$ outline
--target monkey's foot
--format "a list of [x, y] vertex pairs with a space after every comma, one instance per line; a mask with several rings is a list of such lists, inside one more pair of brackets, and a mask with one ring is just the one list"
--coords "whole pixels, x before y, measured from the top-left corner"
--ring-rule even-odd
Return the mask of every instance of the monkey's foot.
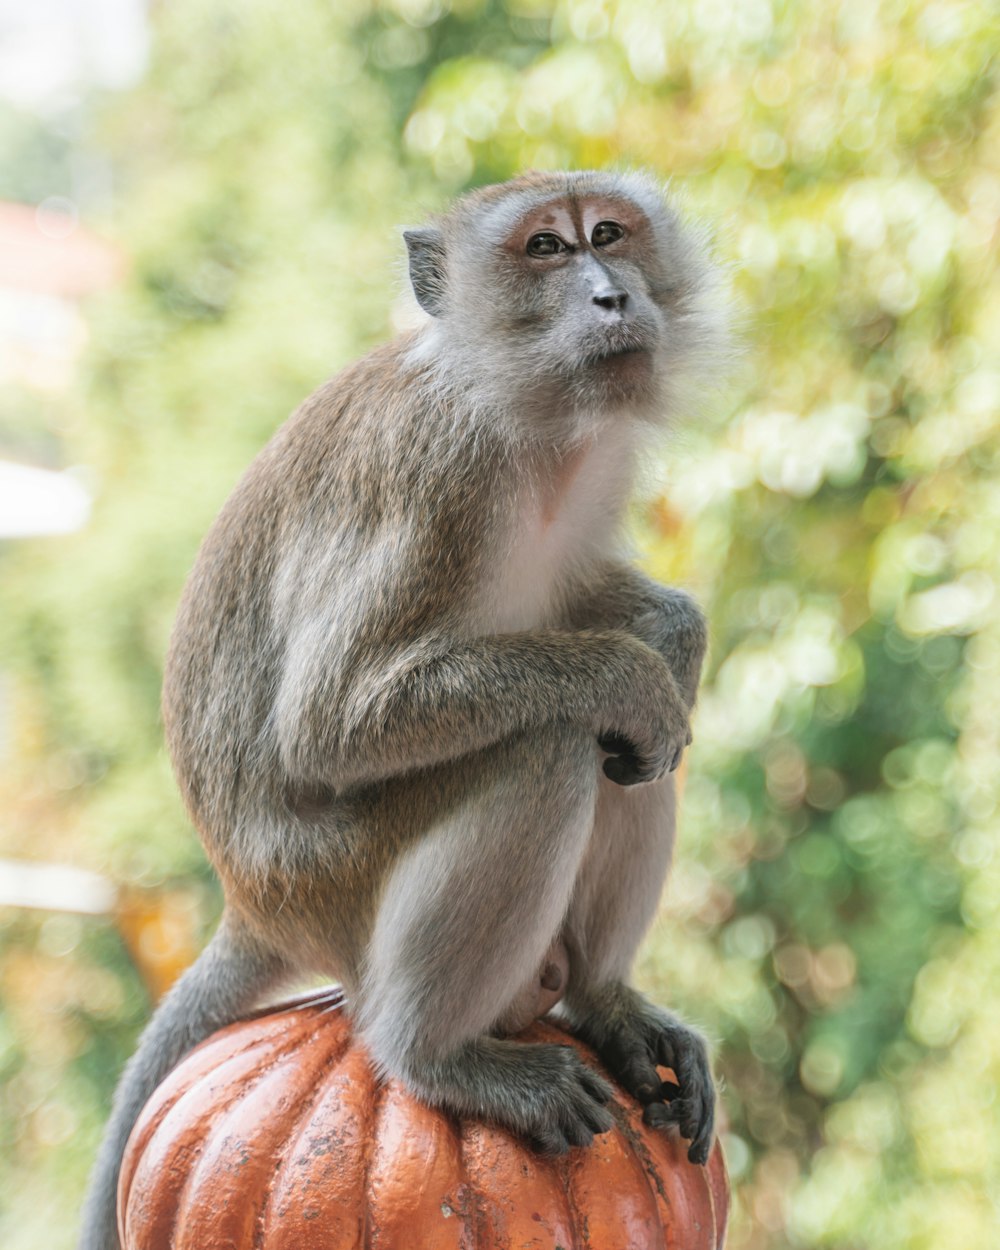
[[[676, 1126], [689, 1143], [688, 1160], [703, 1165], [708, 1159], [714, 1136], [715, 1092], [706, 1045], [700, 1033], [642, 999], [639, 995], [623, 986], [624, 994], [608, 1008], [591, 1011], [575, 1031], [595, 1048], [603, 1064], [624, 1088], [645, 1105], [644, 1122], [653, 1127]], [[677, 1081], [663, 1081], [656, 1066], [671, 1068]]]
[[672, 1069], [679, 1082], [663, 1081], [651, 1099], [645, 1099], [644, 1121], [653, 1128], [676, 1124], [682, 1136], [690, 1141], [688, 1159], [702, 1165], [707, 1162], [714, 1138], [715, 1091], [705, 1043], [699, 1033], [683, 1025], [673, 1024], [663, 1029], [657, 1037], [657, 1051], [660, 1063]]
[[473, 1041], [411, 1082], [433, 1101], [463, 1115], [477, 1116], [500, 1125], [526, 1139], [541, 1153], [555, 1155], [565, 1153], [571, 1146], [589, 1146], [595, 1134], [611, 1130], [615, 1121], [606, 1106], [613, 1096], [610, 1086], [580, 1059], [570, 1045], [512, 1042], [490, 1038]]
[[526, 1104], [516, 1118], [523, 1126], [520, 1131], [528, 1138], [535, 1149], [544, 1154], [562, 1154], [572, 1146], [588, 1146], [596, 1133], [602, 1133], [613, 1127], [614, 1121], [606, 1106], [612, 1097], [612, 1090], [602, 1078], [584, 1064], [569, 1046], [546, 1044], [520, 1047], [525, 1052], [523, 1068], [524, 1087], [520, 1093]]

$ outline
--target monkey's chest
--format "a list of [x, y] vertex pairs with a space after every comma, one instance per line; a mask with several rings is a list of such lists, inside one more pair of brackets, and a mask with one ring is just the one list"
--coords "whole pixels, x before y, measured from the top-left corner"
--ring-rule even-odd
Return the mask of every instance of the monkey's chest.
[[487, 632], [511, 632], [559, 624], [569, 599], [584, 590], [593, 567], [615, 547], [630, 483], [630, 462], [619, 447], [610, 450], [598, 442], [569, 457], [541, 484], [533, 483], [518, 502], [517, 514], [489, 571], [481, 602], [483, 619], [477, 624]]

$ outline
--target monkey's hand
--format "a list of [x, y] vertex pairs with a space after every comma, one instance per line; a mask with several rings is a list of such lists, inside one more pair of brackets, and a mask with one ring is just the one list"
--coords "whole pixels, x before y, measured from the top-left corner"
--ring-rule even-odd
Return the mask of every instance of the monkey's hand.
[[625, 786], [658, 780], [679, 766], [685, 748], [691, 741], [688, 707], [667, 666], [659, 662], [649, 672], [649, 685], [636, 692], [630, 707], [620, 709], [614, 728], [601, 727], [597, 733], [598, 746], [609, 755], [602, 765], [605, 775], [618, 785]]
[[[587, 1012], [575, 1024], [575, 1031], [594, 1048], [606, 1068], [625, 1089], [645, 1105], [644, 1122], [655, 1127], [675, 1126], [689, 1142], [688, 1159], [700, 1165], [708, 1160], [714, 1136], [715, 1093], [706, 1044], [700, 1034], [669, 1013], [658, 1008], [625, 985], [612, 985], [590, 999]], [[664, 1081], [656, 1068], [669, 1067], [677, 1081]]]

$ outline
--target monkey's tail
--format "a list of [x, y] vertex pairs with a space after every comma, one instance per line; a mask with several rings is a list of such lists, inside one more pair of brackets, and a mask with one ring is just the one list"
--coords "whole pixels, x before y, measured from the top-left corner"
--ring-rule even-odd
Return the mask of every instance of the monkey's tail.
[[225, 915], [216, 933], [198, 960], [186, 971], [162, 1001], [139, 1040], [138, 1049], [126, 1067], [115, 1094], [112, 1110], [91, 1176], [82, 1216], [79, 1250], [120, 1250], [117, 1221], [117, 1186], [122, 1157], [129, 1134], [141, 1110], [155, 1088], [187, 1052], [214, 1031], [255, 1007], [259, 998], [288, 975], [285, 963], [273, 952], [262, 948], [237, 924]]

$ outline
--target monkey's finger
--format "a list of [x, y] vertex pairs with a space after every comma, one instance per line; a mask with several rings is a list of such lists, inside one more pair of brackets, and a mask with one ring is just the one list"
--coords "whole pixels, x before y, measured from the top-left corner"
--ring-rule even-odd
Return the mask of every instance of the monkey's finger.
[[608, 778], [620, 786], [628, 786], [640, 783], [646, 779], [640, 772], [638, 760], [633, 755], [620, 755], [607, 758], [603, 763], [603, 771]]
[[680, 1085], [672, 1081], [662, 1081], [656, 1096], [656, 1100], [668, 1103], [672, 1102], [676, 1098], [681, 1095], [681, 1089]]
[[635, 744], [619, 733], [612, 731], [598, 736], [597, 741], [600, 748], [610, 754], [615, 756], [624, 755], [634, 755], [636, 750]]

